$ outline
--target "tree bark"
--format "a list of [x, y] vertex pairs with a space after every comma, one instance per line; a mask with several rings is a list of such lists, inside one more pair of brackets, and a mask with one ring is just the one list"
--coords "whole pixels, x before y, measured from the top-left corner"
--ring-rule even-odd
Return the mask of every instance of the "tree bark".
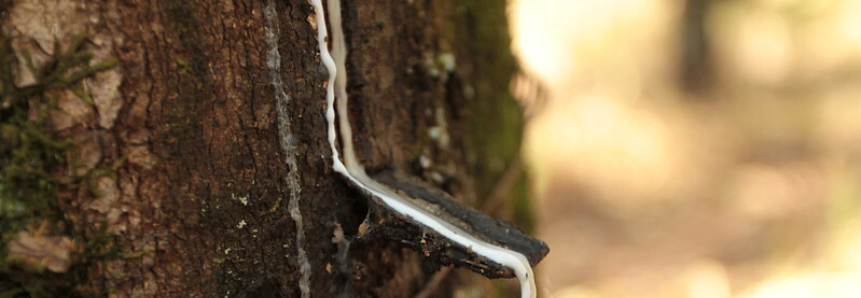
[[[433, 284], [432, 297], [450, 297], [458, 287], [476, 287], [472, 274], [442, 274], [420, 254], [386, 239], [355, 240], [370, 210], [365, 199], [332, 170], [324, 117], [326, 72], [319, 59], [313, 9], [305, 0], [149, 1], [18, 0], [2, 2], [4, 99], [12, 104], [2, 110], [7, 155], [22, 151], [32, 137], [25, 128], [34, 126], [52, 141], [69, 140], [71, 146], [42, 146], [60, 158], [44, 163], [49, 179], [27, 172], [20, 179], [44, 179], [45, 208], [26, 202], [8, 174], [18, 160], [6, 157], [0, 182], [3, 204], [21, 207], [3, 209], [3, 262], [0, 268], [0, 291], [13, 296], [222, 297], [411, 297]], [[458, 1], [344, 1], [343, 13], [347, 37], [350, 110], [358, 156], [369, 170], [394, 169], [420, 177], [475, 207], [490, 206], [493, 193], [509, 193], [504, 199], [517, 205], [494, 214], [528, 226], [529, 213], [522, 176], [514, 185], [497, 183], [519, 154], [521, 116], [506, 87], [516, 67], [510, 55], [504, 3], [490, 0]], [[486, 295], [517, 296], [508, 285], [496, 289], [481, 286]], [[53, 254], [29, 247], [27, 243], [52, 243]], [[72, 57], [91, 57], [67, 69], [60, 67]], [[52, 84], [54, 77], [64, 78], [64, 84]]]

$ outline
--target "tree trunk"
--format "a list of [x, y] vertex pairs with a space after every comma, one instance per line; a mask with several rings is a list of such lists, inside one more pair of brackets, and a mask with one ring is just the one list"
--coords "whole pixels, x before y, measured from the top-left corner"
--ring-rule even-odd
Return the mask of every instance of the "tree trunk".
[[[0, 176], [0, 210], [3, 260], [0, 266], [0, 296], [223, 297], [408, 297], [421, 293], [448, 298], [459, 288], [470, 287], [483, 291], [482, 296], [516, 297], [516, 283], [476, 286], [481, 279], [468, 272], [441, 273], [420, 254], [386, 239], [356, 240], [369, 211], [368, 201], [333, 171], [324, 115], [327, 74], [317, 48], [314, 9], [305, 0], [149, 1], [18, 0], [0, 2], [2, 13], [2, 160]], [[516, 65], [509, 54], [504, 2], [488, 0], [454, 1], [343, 1], [343, 15], [350, 53], [347, 61], [351, 116], [358, 156], [369, 170], [394, 169], [420, 177], [480, 210], [500, 199], [518, 208], [496, 208], [495, 215], [528, 226], [529, 214], [522, 176], [515, 172], [520, 140], [521, 114], [506, 88]]]
[[679, 62], [679, 80], [681, 88], [685, 91], [697, 95], [701, 95], [708, 92], [714, 78], [712, 63], [712, 51], [707, 30], [707, 17], [714, 0], [685, 0], [680, 29], [679, 42], [681, 51]]

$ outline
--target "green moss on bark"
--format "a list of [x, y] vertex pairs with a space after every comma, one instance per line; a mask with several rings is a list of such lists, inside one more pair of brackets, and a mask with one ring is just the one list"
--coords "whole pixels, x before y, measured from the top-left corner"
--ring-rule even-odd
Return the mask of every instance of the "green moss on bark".
[[[103, 169], [94, 170], [84, 175], [75, 175], [66, 170], [76, 162], [68, 157], [77, 155], [76, 149], [70, 140], [59, 138], [46, 123], [49, 111], [57, 109], [56, 103], [60, 93], [70, 90], [85, 102], [92, 103], [81, 84], [82, 80], [96, 73], [112, 67], [118, 62], [114, 59], [91, 64], [92, 55], [81, 50], [87, 36], [83, 32], [73, 36], [68, 46], [60, 47], [59, 42], [55, 44], [54, 57], [42, 65], [35, 65], [27, 52], [14, 53], [6, 37], [0, 35], [0, 219], [0, 297], [51, 297], [59, 295], [65, 297], [82, 296], [85, 289], [76, 285], [85, 284], [88, 279], [88, 266], [94, 262], [111, 256], [117, 239], [102, 231], [94, 236], [87, 237], [81, 233], [76, 233], [72, 223], [58, 206], [58, 193], [62, 191], [73, 193], [93, 177], [111, 173]], [[6, 246], [22, 231], [37, 236], [47, 233], [71, 236], [72, 247], [80, 247], [83, 259], [65, 273], [48, 272], [38, 264], [26, 264], [9, 257]], [[35, 78], [35, 83], [20, 87], [15, 85], [17, 57], [23, 57], [25, 65]]]
[[[510, 38], [507, 23], [505, 3], [491, 0], [470, 0], [460, 2], [457, 10], [460, 15], [454, 27], [456, 44], [461, 44], [459, 51], [467, 51], [476, 60], [469, 79], [474, 85], [468, 87], [474, 95], [467, 111], [471, 129], [471, 139], [466, 143], [468, 157], [473, 164], [478, 194], [482, 198], [489, 198], [507, 170], [519, 162], [523, 130], [523, 113], [521, 107], [514, 99], [509, 89], [509, 84], [518, 67], [515, 59], [510, 50]], [[512, 217], [515, 222], [529, 232], [533, 230], [535, 220], [530, 202], [526, 176], [518, 165], [515, 170], [520, 172], [512, 184], [508, 187], [507, 197], [513, 210]]]

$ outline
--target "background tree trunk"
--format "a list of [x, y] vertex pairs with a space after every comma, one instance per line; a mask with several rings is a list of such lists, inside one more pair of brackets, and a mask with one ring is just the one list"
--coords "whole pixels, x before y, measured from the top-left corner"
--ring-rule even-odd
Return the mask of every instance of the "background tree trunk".
[[708, 92], [714, 79], [712, 55], [712, 50], [707, 29], [708, 15], [713, 4], [714, 0], [685, 0], [679, 37], [680, 50], [679, 69], [679, 82], [682, 89], [687, 92], [701, 95]]
[[[306, 284], [311, 297], [409, 297], [423, 290], [435, 274], [423, 271], [423, 256], [391, 241], [352, 241], [369, 210], [363, 198], [331, 170], [331, 154], [326, 139], [324, 69], [319, 61], [313, 10], [305, 0], [169, 1], [131, 1], [22, 0], [2, 2], [3, 68], [3, 108], [4, 156], [0, 188], [3, 210], [3, 261], [0, 270], [0, 292], [16, 297], [58, 295], [136, 297], [302, 297]], [[480, 209], [501, 193], [518, 205], [517, 221], [527, 226], [529, 213], [522, 176], [516, 183], [497, 183], [519, 155], [521, 112], [508, 93], [508, 82], [516, 67], [510, 54], [504, 2], [486, 0], [460, 1], [410, 1], [343, 1], [343, 12], [349, 50], [348, 67], [351, 114], [359, 157], [369, 169], [394, 168], [419, 176]], [[473, 286], [480, 278], [470, 274], [438, 274], [433, 297], [449, 297], [458, 285]], [[36, 128], [52, 141], [70, 140], [71, 146], [57, 146], [33, 140], [29, 127]], [[514, 298], [517, 285], [494, 290]], [[38, 165], [48, 176], [39, 176], [32, 161], [40, 158], [50, 159]], [[40, 150], [27, 159], [12, 158], [35, 147]], [[494, 215], [512, 219], [511, 207]]]

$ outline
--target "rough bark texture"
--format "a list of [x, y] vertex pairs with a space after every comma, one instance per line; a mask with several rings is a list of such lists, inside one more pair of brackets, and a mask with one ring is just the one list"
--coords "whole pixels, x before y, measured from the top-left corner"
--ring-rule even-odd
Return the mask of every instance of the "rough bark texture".
[[[424, 257], [391, 241], [350, 241], [367, 215], [366, 201], [330, 169], [331, 155], [325, 136], [325, 71], [319, 60], [311, 5], [303, 1], [134, 1], [18, 0], [2, 4], [2, 34], [8, 50], [3, 58], [16, 91], [40, 82], [27, 60], [38, 68], [58, 59], [58, 52], [82, 31], [87, 36], [79, 52], [92, 54], [92, 64], [117, 58], [117, 66], [92, 72], [79, 82], [27, 97], [29, 110], [45, 106], [51, 112], [42, 128], [54, 140], [70, 139], [73, 149], [61, 149], [68, 156], [50, 171], [54, 177], [76, 177], [81, 183], [59, 184], [48, 209], [60, 211], [22, 218], [22, 225], [3, 225], [3, 250], [22, 241], [21, 230], [34, 237], [65, 237], [74, 243], [63, 248], [72, 255], [71, 270], [56, 272], [22, 269], [24, 262], [4, 258], [0, 286], [22, 297], [60, 291], [81, 296], [150, 297], [302, 297], [301, 280], [307, 275], [311, 297], [409, 297], [422, 290], [433, 273], [423, 271]], [[350, 53], [348, 60], [352, 116], [358, 156], [371, 171], [391, 167], [423, 178], [480, 209], [519, 150], [520, 112], [506, 90], [515, 67], [510, 56], [502, 1], [410, 1], [345, 1], [343, 14]], [[452, 275], [434, 292], [435, 297], [450, 297], [456, 280], [473, 281], [471, 275]], [[273, 40], [277, 45], [280, 69], [272, 63]], [[288, 99], [278, 99], [276, 73]], [[311, 270], [301, 271], [303, 250]], [[67, 282], [54, 284], [39, 283], [45, 277]], [[512, 196], [522, 198], [525, 189], [518, 185]], [[37, 98], [57, 99], [56, 107]], [[285, 161], [291, 156], [297, 160], [291, 169]], [[46, 222], [47, 229], [34, 228], [37, 222]], [[304, 235], [303, 243], [297, 243], [297, 233]], [[283, 143], [296, 151], [284, 152]]]

